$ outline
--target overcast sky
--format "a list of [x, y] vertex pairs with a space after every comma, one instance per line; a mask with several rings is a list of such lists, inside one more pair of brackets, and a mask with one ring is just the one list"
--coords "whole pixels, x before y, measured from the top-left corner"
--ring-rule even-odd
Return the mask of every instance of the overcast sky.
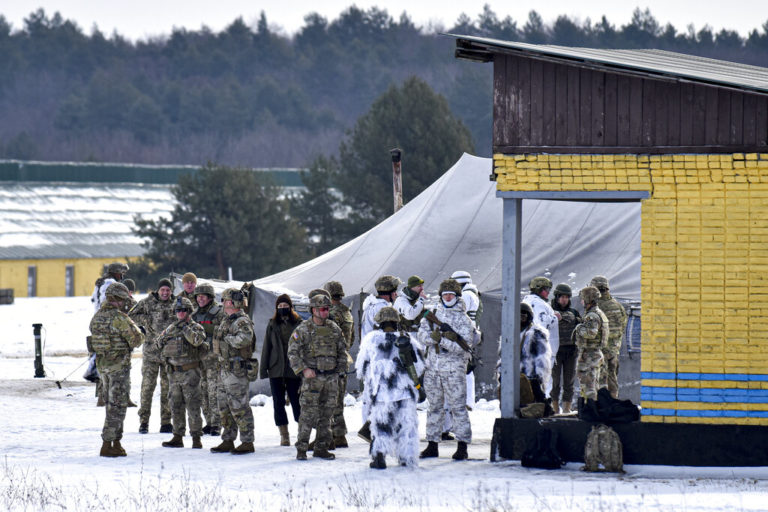
[[310, 12], [318, 12], [330, 20], [352, 4], [366, 9], [372, 6], [384, 6], [396, 19], [405, 9], [418, 26], [436, 25], [449, 28], [463, 11], [474, 20], [486, 2], [501, 19], [509, 15], [522, 26], [530, 9], [536, 9], [549, 24], [561, 13], [583, 20], [589, 17], [594, 21], [605, 15], [611, 23], [619, 26], [628, 22], [635, 7], [649, 8], [662, 25], [670, 22], [680, 31], [685, 31], [688, 24], [693, 23], [697, 30], [708, 24], [717, 31], [723, 28], [736, 30], [744, 35], [768, 22], [768, 0], [645, 0], [639, 3], [625, 0], [552, 0], [537, 2], [513, 0], [500, 1], [394, 0], [378, 1], [328, 0], [314, 1], [286, 0], [269, 2], [253, 0], [113, 0], [1, 0], [0, 11], [16, 30], [23, 26], [23, 19], [31, 12], [42, 6], [49, 15], [58, 10], [65, 18], [74, 19], [88, 34], [95, 23], [102, 32], [109, 34], [115, 30], [132, 40], [170, 33], [173, 27], [199, 28], [203, 24], [218, 32], [240, 15], [249, 24], [254, 23], [262, 9], [266, 13], [269, 25], [280, 26], [285, 33], [294, 34], [303, 24], [303, 17]]

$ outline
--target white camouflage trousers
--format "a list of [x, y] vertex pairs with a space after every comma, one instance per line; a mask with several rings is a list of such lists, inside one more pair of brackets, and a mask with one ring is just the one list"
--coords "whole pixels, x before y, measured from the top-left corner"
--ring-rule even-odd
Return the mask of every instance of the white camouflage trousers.
[[466, 375], [465, 371], [439, 370], [426, 369], [424, 376], [424, 386], [429, 404], [427, 420], [427, 441], [440, 442], [445, 422], [446, 409], [450, 410], [453, 421], [452, 429], [458, 441], [471, 443], [471, 426], [466, 405], [467, 386]]

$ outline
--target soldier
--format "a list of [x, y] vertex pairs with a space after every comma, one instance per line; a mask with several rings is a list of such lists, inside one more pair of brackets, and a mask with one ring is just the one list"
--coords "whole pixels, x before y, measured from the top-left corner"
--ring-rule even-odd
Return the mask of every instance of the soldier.
[[94, 312], [98, 311], [101, 305], [105, 300], [105, 292], [108, 286], [115, 282], [121, 282], [129, 269], [128, 265], [120, 262], [113, 262], [107, 266], [103, 276], [97, 279], [92, 296], [91, 300], [94, 306]]
[[577, 371], [582, 396], [586, 399], [597, 400], [597, 388], [600, 370], [603, 358], [602, 349], [607, 346], [609, 333], [609, 323], [607, 318], [597, 305], [600, 293], [597, 288], [590, 286], [583, 288], [580, 292], [580, 297], [585, 307], [584, 321], [575, 328], [573, 332], [578, 350]]
[[399, 294], [395, 300], [393, 306], [398, 312], [400, 316], [400, 328], [408, 332], [418, 332], [421, 315], [424, 311], [426, 296], [423, 291], [424, 280], [417, 275], [413, 275], [408, 278], [406, 286], [402, 288], [402, 294]]
[[129, 291], [129, 298], [124, 302], [123, 307], [123, 312], [128, 313], [137, 303], [133, 296], [136, 289], [136, 285], [133, 279], [126, 279], [121, 283], [124, 284]]
[[367, 335], [365, 349], [359, 352], [356, 364], [358, 378], [365, 378], [365, 393], [370, 396], [365, 402], [370, 404], [369, 416], [371, 420], [372, 442], [370, 451], [372, 458], [370, 467], [376, 469], [386, 469], [386, 454], [397, 455], [399, 464], [412, 467], [417, 465], [418, 443], [418, 422], [416, 406], [418, 375], [423, 369], [423, 365], [416, 355], [418, 351], [415, 341], [404, 332], [398, 333], [400, 315], [394, 307], [384, 307], [377, 314], [375, 320], [379, 327]]
[[[342, 303], [344, 292], [342, 284], [337, 281], [328, 281], [323, 288], [330, 293], [331, 299], [331, 306], [329, 312], [329, 318], [341, 329], [345, 339], [347, 353], [349, 354], [354, 340], [353, 333], [353, 318], [348, 306]], [[344, 399], [347, 387], [347, 375], [345, 370], [339, 374], [338, 392], [332, 422], [333, 445], [338, 448], [345, 448], [349, 446], [346, 439], [347, 429], [344, 417]], [[351, 356], [348, 361], [351, 363]]]
[[612, 397], [617, 399], [619, 390], [618, 377], [620, 352], [627, 324], [628, 316], [623, 306], [610, 295], [608, 279], [604, 276], [595, 276], [591, 281], [590, 285], [596, 287], [601, 295], [597, 305], [609, 320], [609, 331], [608, 346], [603, 349], [603, 362], [600, 373], [600, 388], [607, 387]]
[[201, 372], [200, 349], [205, 340], [205, 332], [202, 326], [191, 320], [192, 302], [183, 297], [178, 297], [174, 309], [177, 321], [168, 326], [158, 337], [157, 343], [169, 377], [170, 393], [169, 397], [173, 420], [173, 438], [169, 441], [163, 442], [161, 446], [174, 448], [183, 447], [183, 438], [186, 428], [185, 412], [189, 417], [190, 431], [193, 441], [192, 448], [201, 448], [202, 422], [200, 413], [201, 403]]
[[434, 324], [426, 318], [422, 318], [418, 334], [420, 342], [427, 346], [426, 370], [424, 376], [424, 385], [429, 403], [427, 422], [427, 448], [420, 453], [421, 458], [438, 457], [438, 444], [441, 438], [445, 421], [445, 401], [449, 404], [458, 446], [452, 457], [456, 460], [464, 460], [468, 457], [467, 445], [471, 440], [471, 426], [466, 406], [466, 368], [471, 354], [460, 345], [460, 339], [470, 347], [474, 339], [474, 324], [466, 313], [466, 308], [461, 298], [461, 285], [452, 278], [442, 281], [439, 287], [440, 300], [435, 315], [441, 324]]
[[296, 447], [298, 460], [306, 460], [310, 434], [313, 426], [317, 432], [313, 456], [325, 459], [335, 459], [334, 455], [327, 450], [332, 441], [331, 422], [338, 392], [339, 372], [345, 372], [348, 364], [345, 339], [341, 330], [333, 321], [327, 321], [331, 304], [330, 298], [322, 294], [316, 294], [310, 300], [311, 318], [304, 321], [294, 330], [289, 343], [288, 357], [294, 373], [303, 377], [300, 395], [301, 413]]
[[204, 434], [219, 436], [221, 420], [218, 404], [218, 357], [213, 351], [213, 334], [216, 328], [226, 317], [223, 307], [215, 301], [215, 291], [211, 284], [203, 283], [196, 286], [194, 293], [196, 308], [192, 315], [192, 319], [203, 327], [206, 335], [204, 347], [201, 351], [202, 369], [201, 381], [202, 401], [202, 408], [206, 423], [202, 430]]
[[548, 387], [550, 382], [552, 365], [552, 356], [548, 339], [548, 332], [541, 326], [533, 321], [533, 312], [531, 307], [523, 301], [521, 305], [520, 320], [520, 344], [521, 348], [520, 371], [529, 379], [535, 402], [545, 403], [547, 399]]
[[175, 298], [172, 293], [172, 285], [169, 279], [163, 278], [158, 283], [157, 291], [151, 293], [143, 299], [130, 311], [129, 316], [139, 325], [144, 327], [146, 332], [146, 342], [143, 348], [142, 375], [140, 406], [138, 413], [140, 420], [139, 433], [148, 434], [148, 424], [151, 413], [152, 399], [157, 384], [158, 374], [160, 379], [161, 433], [172, 433], [171, 416], [169, 401], [169, 381], [156, 340], [159, 335], [174, 319], [173, 311]]
[[541, 276], [532, 278], [529, 284], [530, 293], [521, 300], [530, 305], [533, 311], [534, 316], [533, 321], [549, 331], [549, 341], [552, 355], [556, 355], [559, 347], [559, 326], [558, 328], [559, 313], [555, 312], [548, 302], [549, 294], [552, 287], [552, 281], [546, 277]]
[[197, 284], [197, 278], [195, 274], [191, 272], [186, 272], [182, 277], [182, 286], [183, 290], [179, 294], [180, 298], [181, 297], [187, 298], [190, 302], [195, 303], [195, 292]]
[[131, 351], [143, 343], [144, 337], [139, 328], [128, 316], [121, 311], [122, 304], [129, 296], [127, 288], [119, 283], [112, 283], [105, 291], [106, 304], [95, 314], [90, 323], [90, 350], [96, 354], [96, 364], [102, 379], [106, 406], [106, 415], [102, 433], [103, 442], [99, 456], [112, 457], [125, 456], [126, 452], [120, 444], [130, 388], [130, 361]]
[[560, 342], [553, 369], [553, 385], [551, 393], [552, 405], [555, 414], [559, 413], [560, 392], [562, 388], [562, 411], [565, 415], [571, 412], [577, 356], [577, 349], [572, 338], [573, 329], [581, 322], [581, 314], [571, 306], [572, 291], [570, 286], [565, 283], [560, 283], [555, 287], [554, 298], [550, 303], [555, 312], [560, 314], [558, 325]]
[[[210, 450], [214, 453], [229, 452], [236, 455], [254, 452], [254, 418], [249, 402], [249, 381], [247, 373], [248, 363], [255, 348], [255, 336], [251, 319], [241, 310], [245, 305], [245, 298], [243, 292], [234, 288], [228, 288], [221, 295], [226, 318], [219, 324], [214, 333], [213, 344], [214, 353], [218, 356], [219, 373], [218, 390], [218, 405], [221, 413], [222, 443]], [[235, 448], [234, 443], [239, 431], [241, 444]]]

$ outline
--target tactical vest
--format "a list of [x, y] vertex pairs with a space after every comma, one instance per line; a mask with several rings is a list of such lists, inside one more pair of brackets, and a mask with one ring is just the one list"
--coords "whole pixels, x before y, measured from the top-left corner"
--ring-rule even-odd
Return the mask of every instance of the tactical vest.
[[202, 326], [206, 334], [206, 343], [211, 350], [213, 346], [213, 336], [215, 328], [215, 324], [213, 323], [221, 308], [219, 304], [213, 303], [205, 312], [198, 309], [193, 313], [192, 318], [193, 320]]
[[112, 328], [112, 322], [117, 310], [113, 314], [109, 314], [108, 311], [99, 311], [93, 318], [91, 324], [92, 333], [90, 342], [91, 350], [95, 353], [99, 355], [110, 353], [115, 355], [130, 352], [130, 348], [127, 342], [123, 340], [119, 333]]
[[173, 334], [165, 339], [161, 355], [167, 359], [190, 358], [195, 359], [199, 358], [199, 353], [197, 348], [188, 343], [184, 336], [183, 328], [179, 328], [177, 324], [174, 324], [173, 329]]
[[568, 308], [564, 310], [555, 309], [555, 312], [560, 313], [561, 317], [558, 324], [560, 346], [573, 345], [572, 337], [571, 337], [574, 330], [578, 323], [576, 314], [572, 308]]
[[315, 369], [322, 371], [332, 371], [337, 369], [337, 347], [333, 329], [326, 325], [318, 326], [310, 321], [309, 326], [310, 343], [308, 345], [308, 355], [310, 360], [315, 362]]
[[605, 348], [608, 346], [609, 330], [609, 322], [606, 316], [597, 306], [585, 313], [584, 322], [586, 325], [589, 315], [595, 315], [599, 317], [601, 321], [601, 323], [597, 338], [589, 340], [583, 340], [582, 343], [583, 347], [589, 349], [594, 349]]
[[225, 360], [229, 360], [239, 358], [246, 360], [251, 358], [255, 349], [255, 334], [252, 329], [252, 339], [250, 345], [237, 349], [231, 346], [222, 339], [229, 333], [230, 327], [238, 320], [242, 317], [249, 318], [242, 311], [232, 314], [223, 322], [218, 327], [218, 333], [221, 335], [213, 338], [213, 351], [218, 355]]

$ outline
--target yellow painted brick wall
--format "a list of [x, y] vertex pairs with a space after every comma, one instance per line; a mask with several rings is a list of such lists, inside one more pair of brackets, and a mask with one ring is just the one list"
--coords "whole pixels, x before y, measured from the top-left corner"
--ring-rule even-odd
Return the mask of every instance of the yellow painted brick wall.
[[[758, 384], [768, 380], [768, 154], [611, 155], [573, 155], [559, 154], [493, 155], [498, 191], [648, 191], [651, 197], [642, 203], [641, 235], [642, 271], [642, 366], [644, 390], [688, 390], [696, 375], [720, 376], [720, 380], [707, 380], [707, 386], [700, 386], [702, 395], [739, 388], [738, 383]], [[768, 417], [749, 417], [749, 411], [768, 412], [768, 398], [763, 403], [751, 401], [687, 401], [661, 402], [643, 399], [644, 411], [673, 409], [675, 414], [644, 414], [643, 421], [757, 424], [768, 425]], [[664, 377], [666, 373], [674, 376], [663, 384], [645, 376]], [[699, 411], [705, 416], [688, 416]]]
[[28, 267], [33, 265], [37, 267], [37, 297], [54, 297], [66, 295], [65, 280], [66, 265], [74, 265], [74, 295], [79, 296], [90, 296], [93, 291], [95, 280], [100, 276], [104, 264], [108, 264], [115, 261], [125, 261], [121, 258], [112, 258], [108, 259], [98, 258], [96, 259], [50, 259], [28, 260], [0, 260], [0, 288], [13, 288], [15, 297], [27, 297], [27, 287]]

